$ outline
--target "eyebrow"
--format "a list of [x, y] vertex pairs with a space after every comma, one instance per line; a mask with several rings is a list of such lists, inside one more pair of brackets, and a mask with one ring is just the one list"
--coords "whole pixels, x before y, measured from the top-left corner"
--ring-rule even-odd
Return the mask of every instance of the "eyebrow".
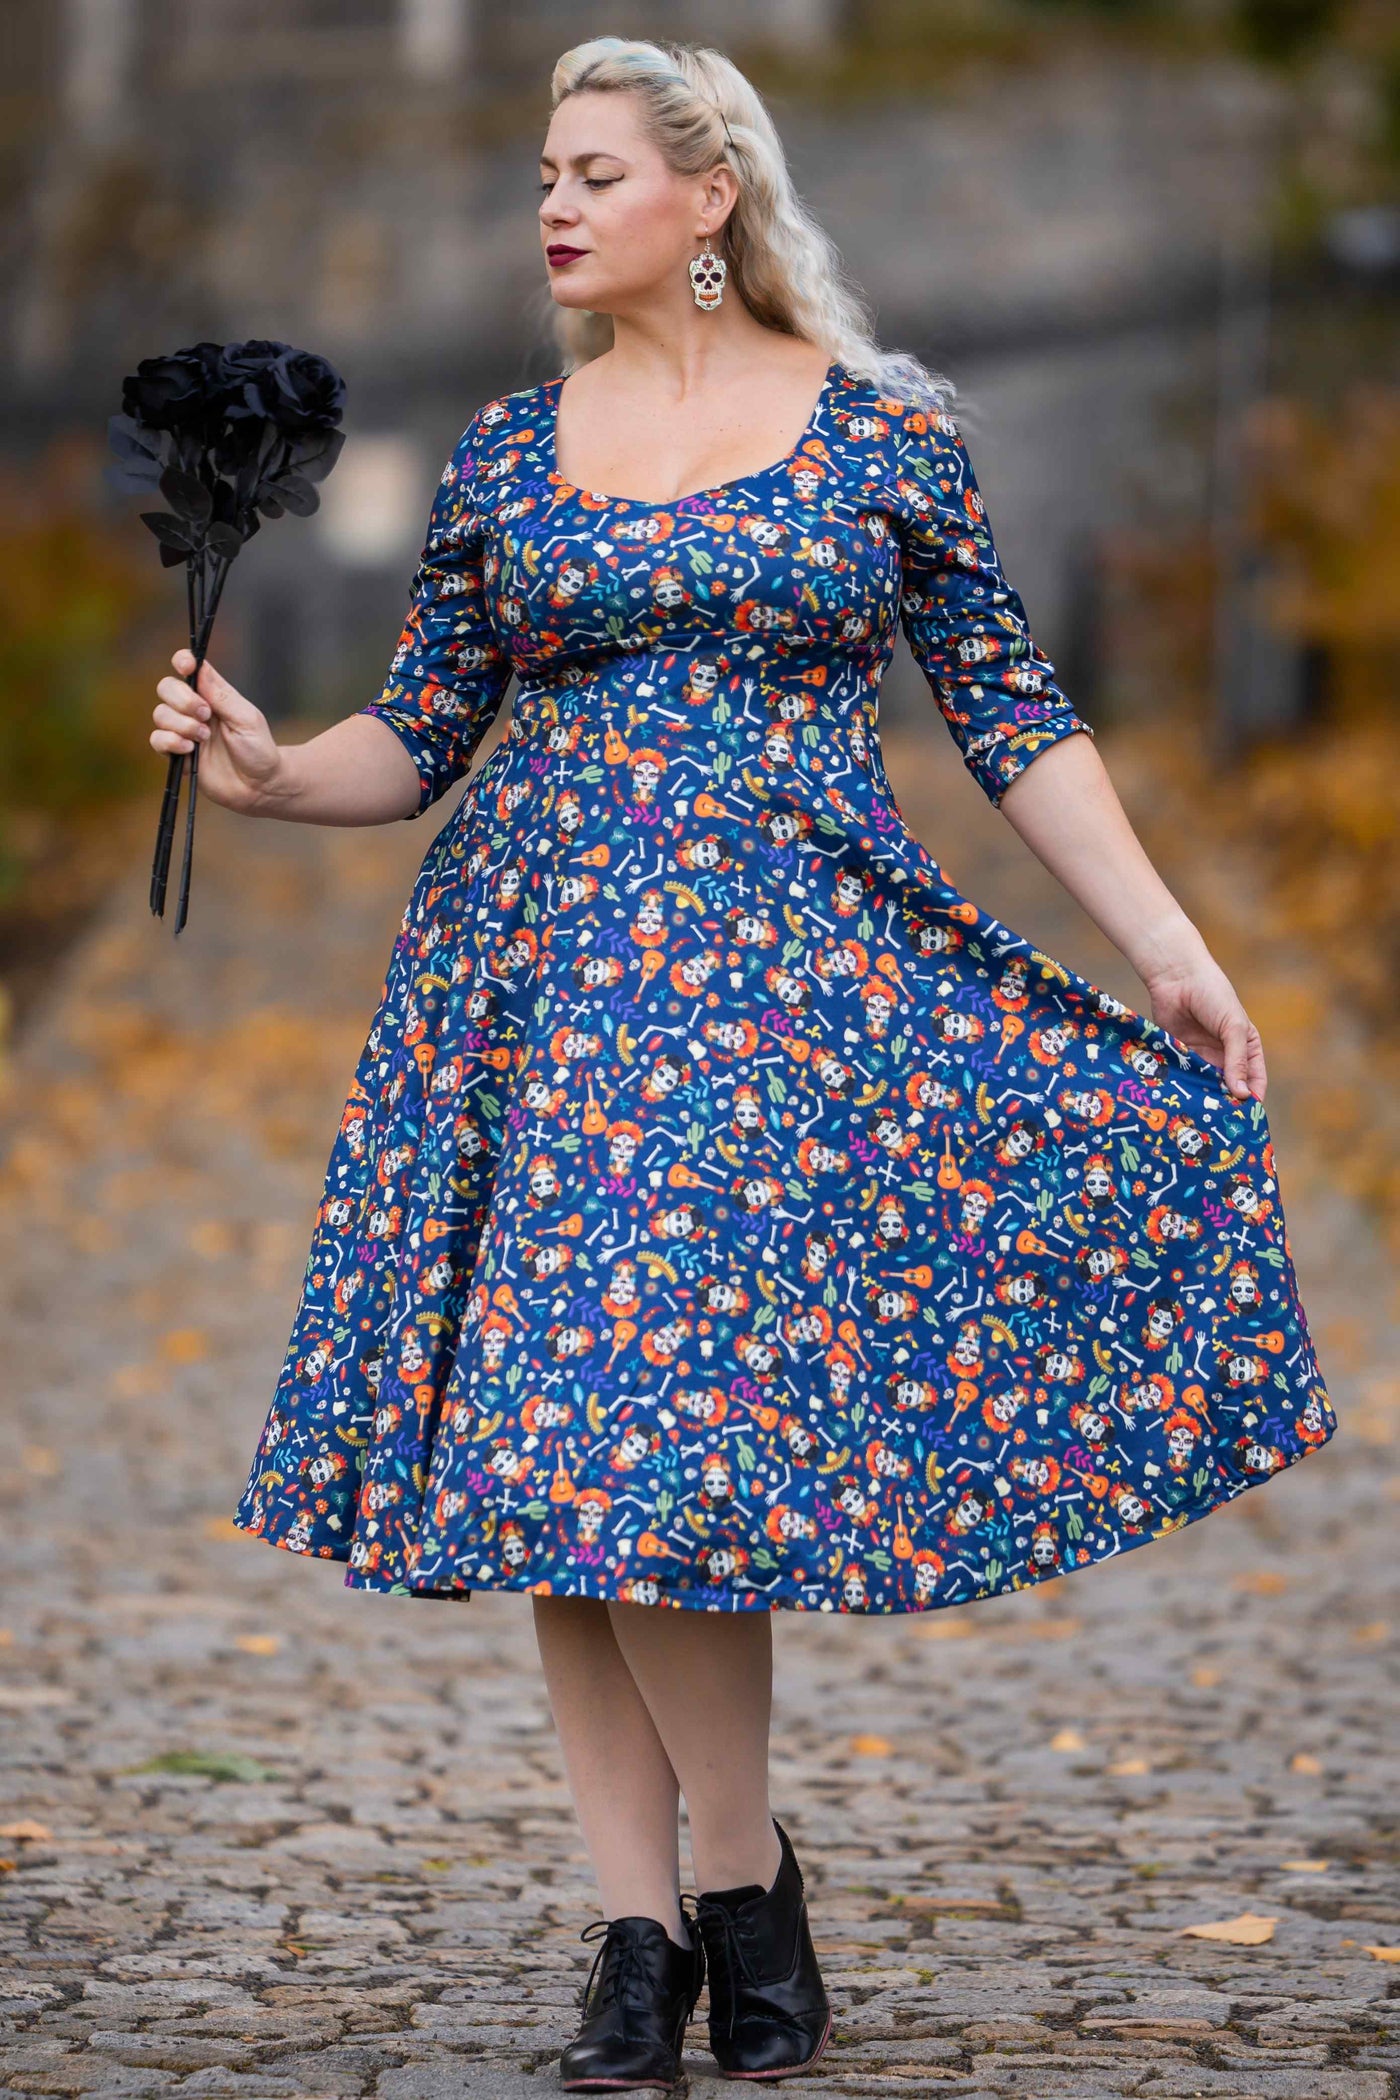
[[[603, 149], [591, 149], [572, 156], [572, 164], [576, 167], [582, 167], [599, 158], [613, 159], [626, 166], [624, 157]], [[539, 164], [543, 167], [558, 167], [552, 158], [542, 153]]]

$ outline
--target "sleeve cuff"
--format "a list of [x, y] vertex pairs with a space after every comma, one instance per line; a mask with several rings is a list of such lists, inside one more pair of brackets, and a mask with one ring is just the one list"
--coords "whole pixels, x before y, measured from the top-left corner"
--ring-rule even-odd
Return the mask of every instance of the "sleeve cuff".
[[1003, 725], [986, 737], [973, 739], [965, 753], [965, 764], [993, 805], [998, 806], [1007, 789], [1042, 753], [1064, 739], [1080, 733], [1093, 738], [1093, 728], [1070, 709], [1063, 708], [1047, 714], [1045, 718], [1011, 726]]
[[447, 781], [440, 785], [433, 742], [424, 733], [421, 719], [412, 709], [381, 699], [365, 705], [356, 712], [381, 720], [399, 739], [413, 760], [419, 776], [419, 799], [415, 809], [406, 813], [406, 820], [410, 821], [422, 815], [446, 788]]

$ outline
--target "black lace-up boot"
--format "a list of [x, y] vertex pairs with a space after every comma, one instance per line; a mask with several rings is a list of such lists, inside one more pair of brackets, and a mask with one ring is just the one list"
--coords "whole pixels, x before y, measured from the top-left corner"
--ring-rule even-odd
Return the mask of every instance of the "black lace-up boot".
[[683, 2038], [704, 1978], [704, 1950], [697, 1932], [689, 1950], [674, 1942], [660, 1922], [642, 1915], [595, 1921], [580, 1935], [586, 1942], [603, 1935], [583, 1993], [583, 2022], [560, 2058], [563, 2089], [577, 2091], [622, 2089], [642, 2085], [671, 2085], [680, 2078]]
[[783, 2079], [809, 2068], [823, 2052], [831, 2034], [831, 2014], [810, 1933], [801, 1872], [787, 1833], [774, 1819], [783, 1855], [773, 1886], [765, 1892], [757, 1885], [701, 1894], [697, 1900], [697, 1920], [709, 1971], [710, 1989], [709, 2033], [712, 2051], [724, 2076], [758, 2081]]

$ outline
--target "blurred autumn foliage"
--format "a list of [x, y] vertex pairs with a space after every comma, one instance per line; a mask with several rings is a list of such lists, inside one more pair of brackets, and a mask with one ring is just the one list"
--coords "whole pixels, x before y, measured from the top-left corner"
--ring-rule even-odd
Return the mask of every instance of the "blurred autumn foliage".
[[149, 745], [150, 621], [157, 608], [170, 611], [158, 568], [132, 540], [142, 529], [104, 513], [98, 499], [100, 456], [88, 437], [60, 438], [30, 463], [7, 462], [0, 470], [0, 1042], [17, 1001], [38, 988], [55, 955], [129, 856], [125, 824], [115, 813], [140, 793], [151, 797], [153, 774]]
[[[1273, 624], [1321, 664], [1320, 692], [1305, 722], [1220, 762], [1209, 697], [1210, 549], [1199, 537], [1173, 549], [1138, 550], [1138, 608], [1158, 629], [1154, 681], [1182, 702], [1127, 734], [1131, 763], [1153, 786], [1141, 827], [1153, 854], [1223, 954], [1233, 946], [1258, 993], [1250, 1001], [1275, 1069], [1285, 1069], [1302, 1139], [1325, 1157], [1326, 1175], [1379, 1213], [1400, 1252], [1400, 879], [1400, 391], [1368, 382], [1346, 389], [1333, 404], [1276, 395], [1255, 404], [1244, 432], [1250, 538], [1268, 554], [1267, 612]], [[1182, 734], [1194, 708], [1196, 735]]]
[[1400, 893], [1395, 857], [1400, 826], [1400, 391], [1365, 386], [1349, 394], [1335, 423], [1314, 406], [1280, 399], [1262, 404], [1249, 424], [1256, 532], [1285, 557], [1273, 611], [1282, 627], [1321, 652], [1326, 666], [1325, 719], [1302, 741], [1258, 750], [1244, 774], [1244, 803], [1271, 858], [1273, 877], [1299, 935], [1323, 945], [1338, 973], [1339, 987], [1381, 1030], [1394, 1029], [1400, 958]]

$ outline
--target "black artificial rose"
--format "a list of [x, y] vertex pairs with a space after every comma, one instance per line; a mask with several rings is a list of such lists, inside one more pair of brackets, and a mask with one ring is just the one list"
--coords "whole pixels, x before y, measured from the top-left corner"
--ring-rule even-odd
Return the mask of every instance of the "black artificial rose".
[[247, 353], [262, 353], [255, 361], [251, 355], [237, 368], [225, 362], [231, 375], [236, 368], [242, 381], [242, 414], [270, 421], [284, 436], [295, 437], [333, 428], [342, 420], [345, 392], [344, 381], [326, 359], [314, 353], [298, 350], [287, 344], [260, 342], [242, 346]]
[[335, 428], [342, 420], [346, 389], [344, 379], [326, 359], [314, 353], [296, 350], [279, 362], [277, 371], [284, 407], [277, 419], [284, 431], [299, 434]]
[[265, 373], [281, 357], [290, 352], [292, 346], [272, 339], [250, 339], [244, 342], [232, 342], [222, 347], [219, 357], [220, 374], [226, 391], [230, 416], [237, 419], [266, 419], [267, 412], [262, 403], [259, 389]]
[[122, 412], [149, 429], [187, 432], [211, 427], [227, 410], [227, 396], [221, 373], [222, 346], [204, 341], [171, 354], [144, 359], [138, 364], [137, 371], [123, 380]]
[[107, 471], [113, 485], [134, 492], [160, 491], [168, 509], [140, 514], [161, 542], [162, 559], [171, 562], [213, 551], [227, 561], [259, 528], [259, 515], [308, 514], [319, 506], [314, 485], [330, 472], [343, 445], [344, 380], [324, 358], [269, 338], [220, 345], [204, 342], [166, 357], [145, 360], [124, 387], [125, 414], [109, 419], [109, 435], [119, 463]]

